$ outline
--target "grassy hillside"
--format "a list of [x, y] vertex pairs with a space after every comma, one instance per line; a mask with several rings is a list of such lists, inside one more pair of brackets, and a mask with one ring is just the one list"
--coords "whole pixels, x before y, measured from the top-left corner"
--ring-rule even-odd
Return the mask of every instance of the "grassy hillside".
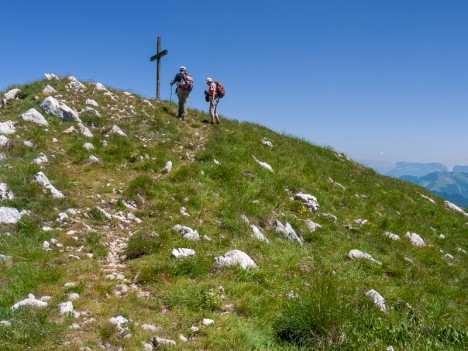
[[[85, 83], [83, 89], [75, 90], [68, 79], [35, 82], [18, 87], [21, 91], [0, 110], [0, 122], [13, 121], [16, 132], [4, 136], [9, 139], [1, 149], [0, 183], [4, 183], [15, 197], [3, 196], [0, 206], [27, 211], [16, 224], [0, 224], [0, 254], [5, 255], [0, 266], [0, 350], [140, 350], [161, 349], [196, 350], [384, 350], [391, 346], [396, 350], [460, 350], [468, 348], [466, 307], [467, 285], [468, 216], [447, 207], [444, 200], [415, 185], [378, 174], [329, 149], [322, 148], [293, 137], [277, 134], [261, 126], [223, 118], [221, 125], [207, 125], [208, 115], [191, 109], [186, 122], [177, 121], [175, 104], [150, 102], [132, 94], [110, 89], [106, 92], [93, 83]], [[50, 95], [79, 112], [82, 125], [46, 114], [39, 105]], [[231, 250], [241, 250], [251, 257], [258, 268], [216, 267], [213, 260]], [[55, 198], [33, 179], [42, 171], [64, 198]], [[275, 230], [277, 221], [290, 224], [302, 241], [291, 241]], [[30, 294], [47, 301], [48, 306], [10, 308]], [[25, 120], [20, 116], [31, 108], [38, 110], [48, 122], [48, 127]], [[320, 209], [311, 210], [294, 196], [300, 192], [316, 196]], [[177, 224], [198, 231], [200, 241], [190, 241], [174, 228]], [[385, 299], [386, 313], [365, 294], [373, 289]], [[347, 256], [353, 248], [369, 254], [380, 264], [365, 259], [355, 260]], [[178, 247], [196, 250], [193, 257], [174, 258], [170, 252]], [[414, 246], [405, 232], [418, 233], [425, 246]], [[151, 346], [154, 336], [176, 342], [176, 346], [167, 345]], [[255, 225], [269, 241], [255, 239], [251, 225]], [[49, 158], [45, 164], [32, 163], [42, 153]], [[55, 93], [43, 93], [45, 85], [53, 86]], [[397, 234], [401, 240], [391, 240], [385, 232]], [[116, 125], [127, 135], [114, 134]], [[271, 165], [271, 172], [255, 160]], [[310, 221], [321, 226], [313, 232]], [[73, 126], [78, 132], [64, 133]], [[84, 136], [85, 126], [92, 135]], [[113, 323], [118, 316], [123, 324]], [[91, 142], [93, 149], [83, 147]]]

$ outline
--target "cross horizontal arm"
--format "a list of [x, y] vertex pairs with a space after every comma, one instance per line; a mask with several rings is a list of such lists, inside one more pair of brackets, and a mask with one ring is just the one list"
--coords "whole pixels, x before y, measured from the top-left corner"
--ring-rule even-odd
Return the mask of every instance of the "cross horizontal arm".
[[159, 60], [159, 59], [168, 54], [168, 50], [164, 50], [159, 53], [151, 57], [150, 60], [151, 61]]

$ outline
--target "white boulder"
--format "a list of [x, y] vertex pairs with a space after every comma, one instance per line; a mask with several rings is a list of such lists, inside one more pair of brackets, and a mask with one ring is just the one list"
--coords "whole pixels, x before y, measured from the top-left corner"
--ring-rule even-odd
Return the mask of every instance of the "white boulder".
[[386, 231], [385, 233], [384, 231], [384, 235], [393, 240], [400, 240], [400, 236], [391, 232]]
[[252, 156], [257, 163], [258, 164], [262, 167], [268, 170], [273, 173], [274, 173], [274, 172], [273, 168], [268, 164], [269, 163], [263, 162], [259, 160], [254, 156], [252, 154]]
[[67, 88], [75, 90], [80, 90], [85, 89], [85, 86], [73, 76], [69, 76], [71, 77], [68, 77], [69, 82], [66, 86]]
[[80, 131], [84, 136], [92, 138], [93, 136], [93, 135], [90, 131], [83, 123], [79, 122], [78, 125]]
[[54, 198], [64, 198], [64, 195], [52, 185], [47, 177], [43, 172], [40, 172], [35, 175], [35, 181], [42, 185], [43, 185], [44, 188], [49, 190]]
[[32, 294], [28, 294], [28, 298], [20, 301], [14, 304], [10, 309], [15, 310], [23, 306], [37, 307], [41, 308], [49, 306], [48, 305], [48, 303], [35, 298], [36, 297]]
[[3, 135], [0, 135], [0, 146], [5, 146], [9, 143], [9, 139]]
[[269, 243], [269, 241], [268, 239], [257, 226], [252, 224], [251, 226], [252, 230], [252, 236], [257, 239], [264, 242]]
[[186, 248], [178, 248], [172, 250], [172, 256], [175, 258], [191, 257], [195, 256], [195, 250]]
[[0, 122], [0, 134], [5, 135], [7, 135], [16, 133], [16, 130], [13, 121], [8, 121], [4, 122]]
[[366, 296], [372, 299], [374, 303], [382, 312], [386, 313], [386, 309], [385, 300], [378, 292], [372, 289], [366, 292], [365, 291], [365, 296]]
[[168, 161], [165, 166], [164, 169], [165, 172], [167, 173], [171, 172], [173, 165], [172, 161]]
[[376, 260], [369, 254], [356, 249], [352, 249], [354, 250], [350, 250], [348, 254], [348, 257], [352, 259], [364, 259], [369, 261], [378, 265], [382, 265], [382, 263]]
[[99, 107], [99, 105], [95, 100], [91, 99], [87, 99], [86, 101], [86, 105], [90, 105], [92, 106]]
[[448, 201], [445, 201], [446, 206], [453, 210], [463, 214], [466, 216], [468, 216], [468, 212], [467, 214], [463, 209], [452, 203]]
[[304, 205], [306, 207], [312, 212], [317, 212], [320, 208], [320, 206], [318, 202], [316, 197], [312, 195], [301, 192], [295, 195], [294, 194], [293, 200], [297, 200], [301, 201]]
[[178, 224], [173, 227], [173, 230], [183, 234], [183, 238], [193, 241], [198, 241], [200, 240], [200, 236], [197, 230], [193, 230], [192, 228], [185, 226], [183, 226]]
[[426, 242], [425, 241], [420, 235], [416, 233], [412, 233], [408, 231], [409, 232], [406, 232], [405, 236], [410, 239], [411, 243], [415, 246], [422, 247], [426, 246]]
[[48, 94], [49, 94], [57, 92], [56, 89], [55, 90], [52, 86], [48, 85], [42, 90], [43, 93]]
[[52, 96], [49, 96], [41, 103], [41, 107], [47, 114], [55, 116], [60, 118], [64, 121], [80, 121], [79, 115], [76, 111], [65, 104], [60, 102]]
[[8, 92], [4, 94], [4, 98], [2, 100], [2, 104], [5, 105], [8, 101], [13, 100], [17, 97], [18, 93], [22, 92], [21, 91], [20, 89], [15, 88], [8, 91]]
[[109, 134], [117, 134], [122, 136], [127, 137], [127, 134], [126, 133], [122, 131], [123, 130], [116, 125], [113, 125], [113, 126], [109, 132]]
[[21, 212], [14, 208], [6, 207], [0, 207], [0, 224], [4, 223], [5, 224], [14, 224], [18, 222], [22, 217], [24, 215], [28, 213], [27, 211], [21, 211]]
[[307, 227], [310, 231], [311, 232], [315, 232], [318, 228], [322, 228], [322, 226], [320, 224], [316, 223], [309, 219], [308, 218], [305, 222]]
[[48, 80], [59, 80], [59, 77], [54, 74], [50, 73], [49, 75], [49, 73], [45, 73], [44, 75], [47, 81]]
[[31, 162], [34, 163], [40, 166], [41, 165], [47, 163], [48, 163], [48, 159], [46, 155], [44, 153], [40, 153], [39, 157], [38, 157]]
[[119, 334], [122, 334], [129, 330], [128, 324], [129, 320], [122, 316], [118, 316], [116, 317], [111, 317], [109, 320], [110, 323], [116, 325], [117, 328], [119, 332]]
[[216, 257], [214, 260], [214, 267], [220, 267], [240, 265], [244, 270], [252, 269], [257, 267], [257, 266], [250, 256], [244, 252], [239, 250], [233, 250], [228, 252], [221, 256]]
[[32, 122], [36, 123], [40, 125], [48, 126], [49, 124], [40, 112], [33, 108], [31, 108], [26, 112], [21, 115], [21, 117], [23, 120]]
[[166, 345], [167, 346], [176, 346], [176, 341], [168, 339], [165, 339], [158, 336], [154, 336], [152, 340], [153, 345], [157, 347]]
[[273, 147], [273, 144], [269, 141], [267, 139], [263, 138], [261, 141], [262, 144], [267, 146], [271, 148]]
[[8, 185], [5, 183], [0, 183], [0, 200], [10, 200], [14, 198], [14, 196], [13, 192], [9, 190]]
[[96, 90], [101, 91], [108, 91], [108, 89], [101, 83], [96, 83], [95, 86]]
[[303, 238], [299, 236], [288, 222], [284, 226], [280, 221], [276, 220], [275, 223], [275, 231], [280, 234], [284, 236], [289, 240], [293, 241], [297, 241], [298, 243], [303, 244]]

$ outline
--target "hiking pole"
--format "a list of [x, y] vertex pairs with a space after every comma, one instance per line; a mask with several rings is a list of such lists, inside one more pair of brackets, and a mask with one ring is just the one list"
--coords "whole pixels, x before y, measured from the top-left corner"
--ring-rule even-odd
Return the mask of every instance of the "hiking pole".
[[170, 93], [170, 104], [172, 104], [172, 86], [171, 84]]

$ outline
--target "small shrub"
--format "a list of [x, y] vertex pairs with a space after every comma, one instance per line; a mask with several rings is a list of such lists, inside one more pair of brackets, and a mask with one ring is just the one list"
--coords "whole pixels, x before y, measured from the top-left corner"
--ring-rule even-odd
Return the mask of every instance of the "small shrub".
[[161, 239], [154, 233], [138, 233], [131, 237], [128, 244], [125, 254], [128, 259], [135, 259], [148, 254], [155, 253], [161, 246]]

